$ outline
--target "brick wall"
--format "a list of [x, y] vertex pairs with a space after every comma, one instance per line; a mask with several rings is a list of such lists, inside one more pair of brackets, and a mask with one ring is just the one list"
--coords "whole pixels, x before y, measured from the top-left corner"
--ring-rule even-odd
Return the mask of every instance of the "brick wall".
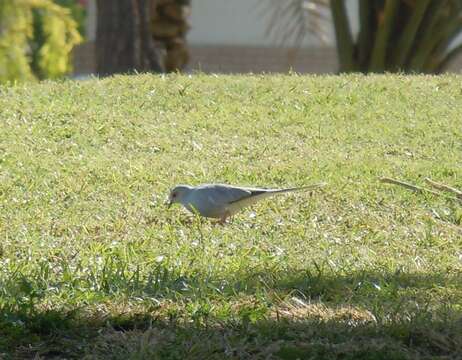
[[[329, 73], [335, 73], [337, 66], [335, 48], [316, 48], [292, 50], [285, 48], [271, 48], [240, 46], [190, 46], [191, 58], [186, 71], [201, 71], [207, 73], [243, 73], [252, 72], [256, 73], [267, 72], [287, 72], [291, 70], [301, 73], [314, 73], [318, 74]], [[88, 42], [77, 47], [74, 52], [74, 61], [75, 75], [82, 75], [94, 73], [95, 69], [94, 42]], [[450, 63], [448, 67], [448, 72], [461, 73], [462, 67], [462, 55]]]
[[[291, 70], [302, 73], [331, 73], [336, 71], [337, 65], [335, 50], [330, 48], [318, 48], [294, 50], [283, 48], [270, 48], [239, 46], [189, 46], [191, 58], [186, 71], [201, 71], [207, 73], [241, 73], [252, 72], [256, 73], [267, 72], [287, 72]], [[77, 47], [74, 52], [74, 74], [79, 75], [90, 74], [95, 72], [94, 42], [88, 42]]]
[[75, 76], [84, 75], [95, 73], [96, 69], [95, 48], [95, 42], [86, 42], [82, 44], [75, 47], [73, 51], [74, 73]]
[[287, 72], [291, 70], [302, 73], [332, 73], [336, 71], [337, 65], [335, 50], [330, 48], [295, 49], [279, 48], [272, 48], [233, 46], [193, 46], [190, 48], [191, 54], [191, 60], [187, 69], [196, 70], [200, 70], [207, 73], [211, 72], [224, 73], [241, 73], [252, 72], [256, 73], [267, 72]]

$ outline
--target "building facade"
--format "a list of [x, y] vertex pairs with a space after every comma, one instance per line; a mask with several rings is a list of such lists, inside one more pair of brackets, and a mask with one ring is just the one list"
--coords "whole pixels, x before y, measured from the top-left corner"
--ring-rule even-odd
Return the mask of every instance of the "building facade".
[[[284, 37], [285, 32], [283, 24], [288, 21], [284, 13], [274, 16], [278, 0], [191, 0], [192, 9], [190, 19], [191, 28], [187, 36], [191, 59], [185, 71], [200, 71], [208, 73], [287, 72], [292, 70], [301, 73], [335, 73], [338, 68], [333, 30], [328, 9], [324, 9], [325, 21], [319, 24], [324, 36], [322, 41], [312, 33], [306, 32], [302, 40], [298, 43], [293, 36]], [[86, 29], [87, 33], [87, 42], [77, 48], [74, 55], [76, 75], [95, 73], [95, 41], [97, 15], [96, 0], [87, 0], [88, 12]], [[351, 20], [353, 34], [357, 33], [358, 15], [357, 0], [346, 0], [348, 14]], [[450, 64], [448, 71], [459, 72], [462, 67], [462, 58], [458, 57]], [[460, 43], [461, 39], [455, 40]]]
[[[283, 19], [279, 22], [277, 17], [273, 19], [274, 11], [274, 0], [191, 0], [192, 10], [190, 18], [191, 29], [188, 34], [188, 44], [191, 55], [191, 59], [185, 71], [218, 72], [222, 73], [269, 72], [283, 72], [294, 71], [304, 73], [332, 73], [336, 71], [337, 65], [333, 34], [330, 23], [325, 22], [323, 29], [326, 35], [323, 43], [314, 35], [307, 33], [301, 42], [297, 43], [294, 38], [283, 39], [283, 29], [274, 29], [282, 26]], [[75, 74], [90, 74], [95, 71], [94, 44], [96, 33], [97, 10], [96, 5], [96, 0], [88, 0], [86, 32], [87, 41], [75, 50]]]

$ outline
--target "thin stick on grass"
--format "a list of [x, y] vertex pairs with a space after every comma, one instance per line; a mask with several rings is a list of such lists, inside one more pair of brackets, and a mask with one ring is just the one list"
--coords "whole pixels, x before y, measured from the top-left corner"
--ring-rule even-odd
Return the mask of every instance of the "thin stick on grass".
[[428, 189], [414, 185], [409, 183], [394, 179], [385, 177], [381, 178], [380, 177], [380, 182], [387, 183], [401, 186], [413, 191], [418, 192], [428, 192], [439, 196], [442, 194], [441, 193]]
[[384, 178], [380, 178], [380, 182], [387, 183], [401, 186], [413, 191], [421, 193], [430, 193], [437, 196], [446, 198], [446, 199], [455, 201], [462, 202], [462, 198], [448, 196], [440, 192], [425, 188], [405, 182], [391, 178], [383, 177]]
[[445, 184], [436, 182], [431, 180], [430, 178], [425, 178], [424, 180], [430, 185], [435, 188], [439, 190], [450, 192], [456, 195], [458, 197], [456, 198], [462, 199], [462, 191]]

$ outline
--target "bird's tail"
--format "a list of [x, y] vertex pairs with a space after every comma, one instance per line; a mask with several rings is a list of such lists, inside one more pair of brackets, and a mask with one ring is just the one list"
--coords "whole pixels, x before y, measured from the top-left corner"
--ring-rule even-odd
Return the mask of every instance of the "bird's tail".
[[300, 191], [307, 191], [316, 189], [322, 187], [326, 185], [326, 183], [317, 183], [319, 184], [308, 185], [310, 186], [297, 187], [281, 189], [252, 189], [246, 188], [251, 192], [250, 196], [240, 199], [232, 203], [239, 203], [241, 208], [252, 204], [259, 200], [267, 198], [277, 194], [287, 193], [291, 192]]

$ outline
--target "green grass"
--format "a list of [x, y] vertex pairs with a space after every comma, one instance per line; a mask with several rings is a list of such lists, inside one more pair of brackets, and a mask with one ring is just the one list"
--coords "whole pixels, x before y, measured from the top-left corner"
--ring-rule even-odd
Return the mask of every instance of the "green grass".
[[[204, 359], [244, 358], [261, 359], [397, 359], [454, 358], [462, 353], [462, 207], [444, 198], [413, 193], [403, 188], [377, 182], [384, 175], [423, 185], [425, 176], [462, 189], [462, 78], [457, 76], [239, 76], [171, 75], [162, 77], [144, 75], [78, 82], [49, 82], [0, 88], [0, 358], [175, 359], [191, 358]], [[190, 216], [179, 207], [165, 208], [164, 203], [170, 187], [178, 183], [196, 184], [214, 182], [273, 187], [305, 185], [322, 181], [329, 183], [322, 191], [276, 197], [239, 214], [225, 228]]]

